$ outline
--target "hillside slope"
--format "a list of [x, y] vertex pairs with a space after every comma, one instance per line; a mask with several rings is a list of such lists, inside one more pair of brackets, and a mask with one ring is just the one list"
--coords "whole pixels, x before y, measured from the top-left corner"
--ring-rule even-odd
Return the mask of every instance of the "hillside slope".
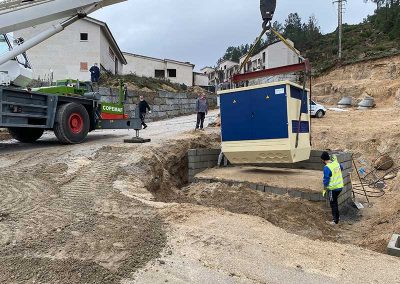
[[[396, 39], [392, 39], [386, 34], [375, 29], [371, 23], [368, 22], [355, 25], [349, 25], [345, 24], [343, 27], [343, 39], [342, 43], [343, 47], [343, 57], [341, 63], [343, 65], [361, 62], [367, 60], [383, 58], [399, 54], [400, 50], [399, 46], [400, 42]], [[318, 41], [313, 42], [311, 46], [303, 52], [311, 61], [317, 73], [325, 72], [338, 64], [337, 56], [338, 54], [338, 45], [337, 32], [322, 35]]]
[[400, 100], [400, 55], [397, 56], [387, 57], [380, 59], [365, 61], [340, 67], [336, 67], [315, 79], [313, 92], [315, 99], [328, 104], [335, 105], [344, 96], [352, 96], [356, 101], [367, 95], [374, 97], [378, 105], [392, 105]]

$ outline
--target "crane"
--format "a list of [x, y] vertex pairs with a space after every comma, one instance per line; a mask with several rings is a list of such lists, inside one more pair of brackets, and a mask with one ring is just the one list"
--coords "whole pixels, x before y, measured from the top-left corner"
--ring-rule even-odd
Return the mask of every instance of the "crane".
[[[68, 26], [101, 8], [125, 1], [125, 0], [0, 0], [0, 54], [0, 85], [4, 85], [0, 89], [0, 128], [7, 128], [12, 137], [21, 142], [33, 142], [40, 138], [45, 130], [52, 130], [60, 142], [66, 144], [81, 143], [90, 131], [97, 129], [141, 129], [140, 119], [136, 117], [129, 120], [124, 110], [123, 87], [120, 81], [119, 103], [103, 103], [98, 93], [92, 92], [91, 86], [78, 82], [73, 86], [61, 81], [59, 85], [33, 91], [3, 87], [12, 84], [18, 87], [25, 87], [32, 78], [32, 71], [25, 52], [31, 48], [63, 30]], [[9, 36], [10, 32], [53, 21], [57, 23], [28, 40], [18, 39], [12, 41]]]
[[[31, 48], [60, 32], [73, 23], [93, 12], [104, 7], [126, 1], [127, 0], [23, 0], [0, 0], [0, 85], [8, 85], [12, 83], [17, 86], [26, 86], [32, 78], [32, 70], [25, 52]], [[8, 34], [9, 33], [29, 27], [66, 18], [68, 18], [54, 25], [32, 38], [26, 41], [22, 39], [11, 40]]]

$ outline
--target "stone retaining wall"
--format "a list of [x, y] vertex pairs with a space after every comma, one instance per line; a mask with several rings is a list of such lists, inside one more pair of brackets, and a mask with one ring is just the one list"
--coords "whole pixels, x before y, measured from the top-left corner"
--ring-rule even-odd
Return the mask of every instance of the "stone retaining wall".
[[[176, 93], [163, 91], [153, 92], [129, 91], [128, 92], [125, 104], [125, 111], [129, 116], [131, 118], [135, 116], [136, 106], [139, 100], [139, 96], [143, 95], [150, 106], [152, 110], [152, 113], [147, 115], [147, 120], [150, 121], [160, 120], [194, 113], [197, 95], [192, 93]], [[100, 87], [99, 92], [102, 96], [102, 102], [118, 102], [118, 89]], [[208, 93], [207, 97], [210, 109], [217, 107], [217, 98], [215, 94]]]
[[[206, 169], [216, 167], [218, 163], [218, 157], [221, 150], [219, 149], [192, 149], [188, 151], [189, 169], [189, 182], [196, 182], [200, 181], [205, 182], [219, 182], [216, 180], [198, 180], [195, 176]], [[343, 168], [343, 175], [345, 186], [339, 198], [339, 208], [342, 209], [352, 202], [352, 195], [353, 197], [351, 178], [351, 173], [353, 169], [352, 160], [352, 155], [348, 153], [339, 152], [341, 153], [330, 153], [336, 155]], [[311, 201], [327, 201], [327, 199], [323, 197], [321, 193], [313, 192], [306, 192], [299, 190], [284, 188], [279, 188], [271, 187], [259, 184], [248, 183], [244, 182], [243, 184], [253, 189], [264, 192], [267, 192], [279, 195], [284, 195], [288, 194], [290, 196], [300, 198]], [[303, 169], [314, 170], [321, 171], [321, 187], [322, 189], [323, 164], [320, 158], [322, 151], [312, 151], [309, 160], [294, 164], [269, 164], [264, 166], [269, 167]], [[227, 181], [228, 184], [237, 184], [237, 182], [231, 182]]]

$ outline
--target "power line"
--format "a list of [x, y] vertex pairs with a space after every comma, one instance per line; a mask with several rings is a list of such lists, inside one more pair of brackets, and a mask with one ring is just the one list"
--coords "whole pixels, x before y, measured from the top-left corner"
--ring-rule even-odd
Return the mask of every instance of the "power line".
[[343, 16], [345, 9], [345, 5], [347, 2], [347, 0], [337, 0], [332, 2], [338, 4], [338, 59], [341, 60], [342, 58], [342, 44], [343, 26]]

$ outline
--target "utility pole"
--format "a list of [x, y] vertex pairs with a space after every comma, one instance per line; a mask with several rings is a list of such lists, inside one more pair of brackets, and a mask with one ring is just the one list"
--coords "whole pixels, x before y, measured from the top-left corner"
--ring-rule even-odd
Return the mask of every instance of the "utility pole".
[[337, 0], [332, 3], [337, 3], [338, 5], [338, 56], [339, 62], [342, 58], [342, 43], [343, 25], [343, 21], [344, 7], [347, 0]]

